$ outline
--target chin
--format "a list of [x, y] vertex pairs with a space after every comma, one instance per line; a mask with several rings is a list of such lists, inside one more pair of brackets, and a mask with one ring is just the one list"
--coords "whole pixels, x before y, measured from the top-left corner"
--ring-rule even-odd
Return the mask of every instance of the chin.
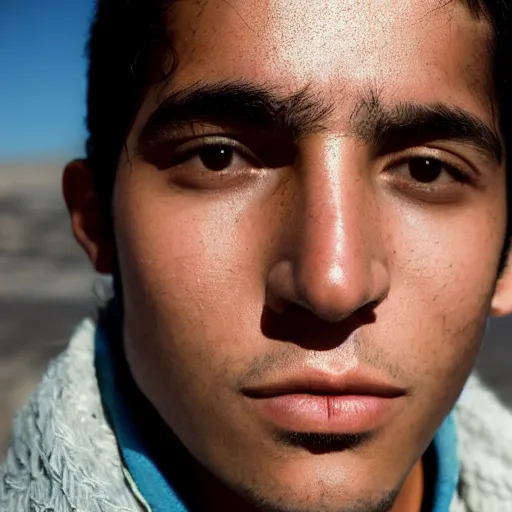
[[230, 487], [257, 511], [268, 512], [389, 512], [399, 492], [403, 479], [398, 478], [398, 483], [389, 484], [390, 472], [381, 470], [378, 476], [369, 469], [347, 470], [347, 460], [353, 457], [345, 453], [325, 453], [320, 455], [308, 453], [294, 461], [292, 456], [286, 460], [266, 459], [266, 471], [245, 467], [245, 481]]
[[389, 512], [393, 505], [398, 494], [398, 490], [392, 490], [376, 495], [369, 496], [368, 493], [357, 496], [351, 491], [346, 494], [323, 481], [318, 481], [307, 484], [304, 480], [296, 482], [300, 487], [281, 489], [274, 488], [272, 493], [265, 489], [264, 493], [257, 489], [245, 489], [241, 491], [242, 496], [255, 510], [263, 512]]

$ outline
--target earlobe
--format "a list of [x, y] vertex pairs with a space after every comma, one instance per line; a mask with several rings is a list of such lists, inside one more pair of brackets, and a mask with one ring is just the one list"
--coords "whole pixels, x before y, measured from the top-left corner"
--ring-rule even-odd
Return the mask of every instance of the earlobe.
[[507, 315], [512, 313], [512, 255], [509, 254], [507, 265], [505, 270], [497, 283], [493, 298], [491, 304], [491, 316], [498, 317]]
[[64, 171], [62, 181], [62, 189], [64, 198], [70, 217], [73, 232], [76, 239], [85, 252], [97, 272], [107, 274], [112, 272], [115, 253], [114, 242], [111, 233], [106, 229], [106, 225], [94, 187], [92, 173], [84, 160], [74, 160], [67, 165]]

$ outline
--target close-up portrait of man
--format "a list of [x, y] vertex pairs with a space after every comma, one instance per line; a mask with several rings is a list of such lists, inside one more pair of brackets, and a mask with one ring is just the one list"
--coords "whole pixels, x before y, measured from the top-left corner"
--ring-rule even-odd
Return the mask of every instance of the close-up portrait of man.
[[34, 395], [17, 416], [6, 458], [0, 468], [0, 511], [189, 512], [512, 512], [512, 415], [473, 370], [489, 318], [512, 311], [512, 276], [505, 272], [511, 231], [509, 153], [512, 142], [512, 11], [504, 0], [97, 0], [88, 46], [86, 158], [71, 161], [63, 172], [62, 187], [74, 236], [98, 273], [112, 275], [112, 297], [77, 328], [66, 350], [51, 364]]

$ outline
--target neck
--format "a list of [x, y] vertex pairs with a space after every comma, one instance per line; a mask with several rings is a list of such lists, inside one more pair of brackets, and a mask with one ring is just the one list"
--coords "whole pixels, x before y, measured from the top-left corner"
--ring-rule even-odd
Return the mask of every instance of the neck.
[[409, 474], [404, 483], [399, 494], [390, 512], [420, 512], [422, 509], [422, 505], [424, 494], [424, 471], [422, 459], [420, 459], [415, 465]]

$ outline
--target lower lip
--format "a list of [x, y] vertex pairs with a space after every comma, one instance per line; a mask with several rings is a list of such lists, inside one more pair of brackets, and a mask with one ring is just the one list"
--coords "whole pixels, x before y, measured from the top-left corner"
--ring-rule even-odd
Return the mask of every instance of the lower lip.
[[400, 397], [390, 398], [362, 395], [322, 396], [305, 394], [288, 394], [274, 397], [254, 399], [256, 405], [264, 417], [277, 427], [296, 432], [318, 432], [336, 434], [354, 434], [373, 431], [384, 425], [395, 411], [400, 401]]

